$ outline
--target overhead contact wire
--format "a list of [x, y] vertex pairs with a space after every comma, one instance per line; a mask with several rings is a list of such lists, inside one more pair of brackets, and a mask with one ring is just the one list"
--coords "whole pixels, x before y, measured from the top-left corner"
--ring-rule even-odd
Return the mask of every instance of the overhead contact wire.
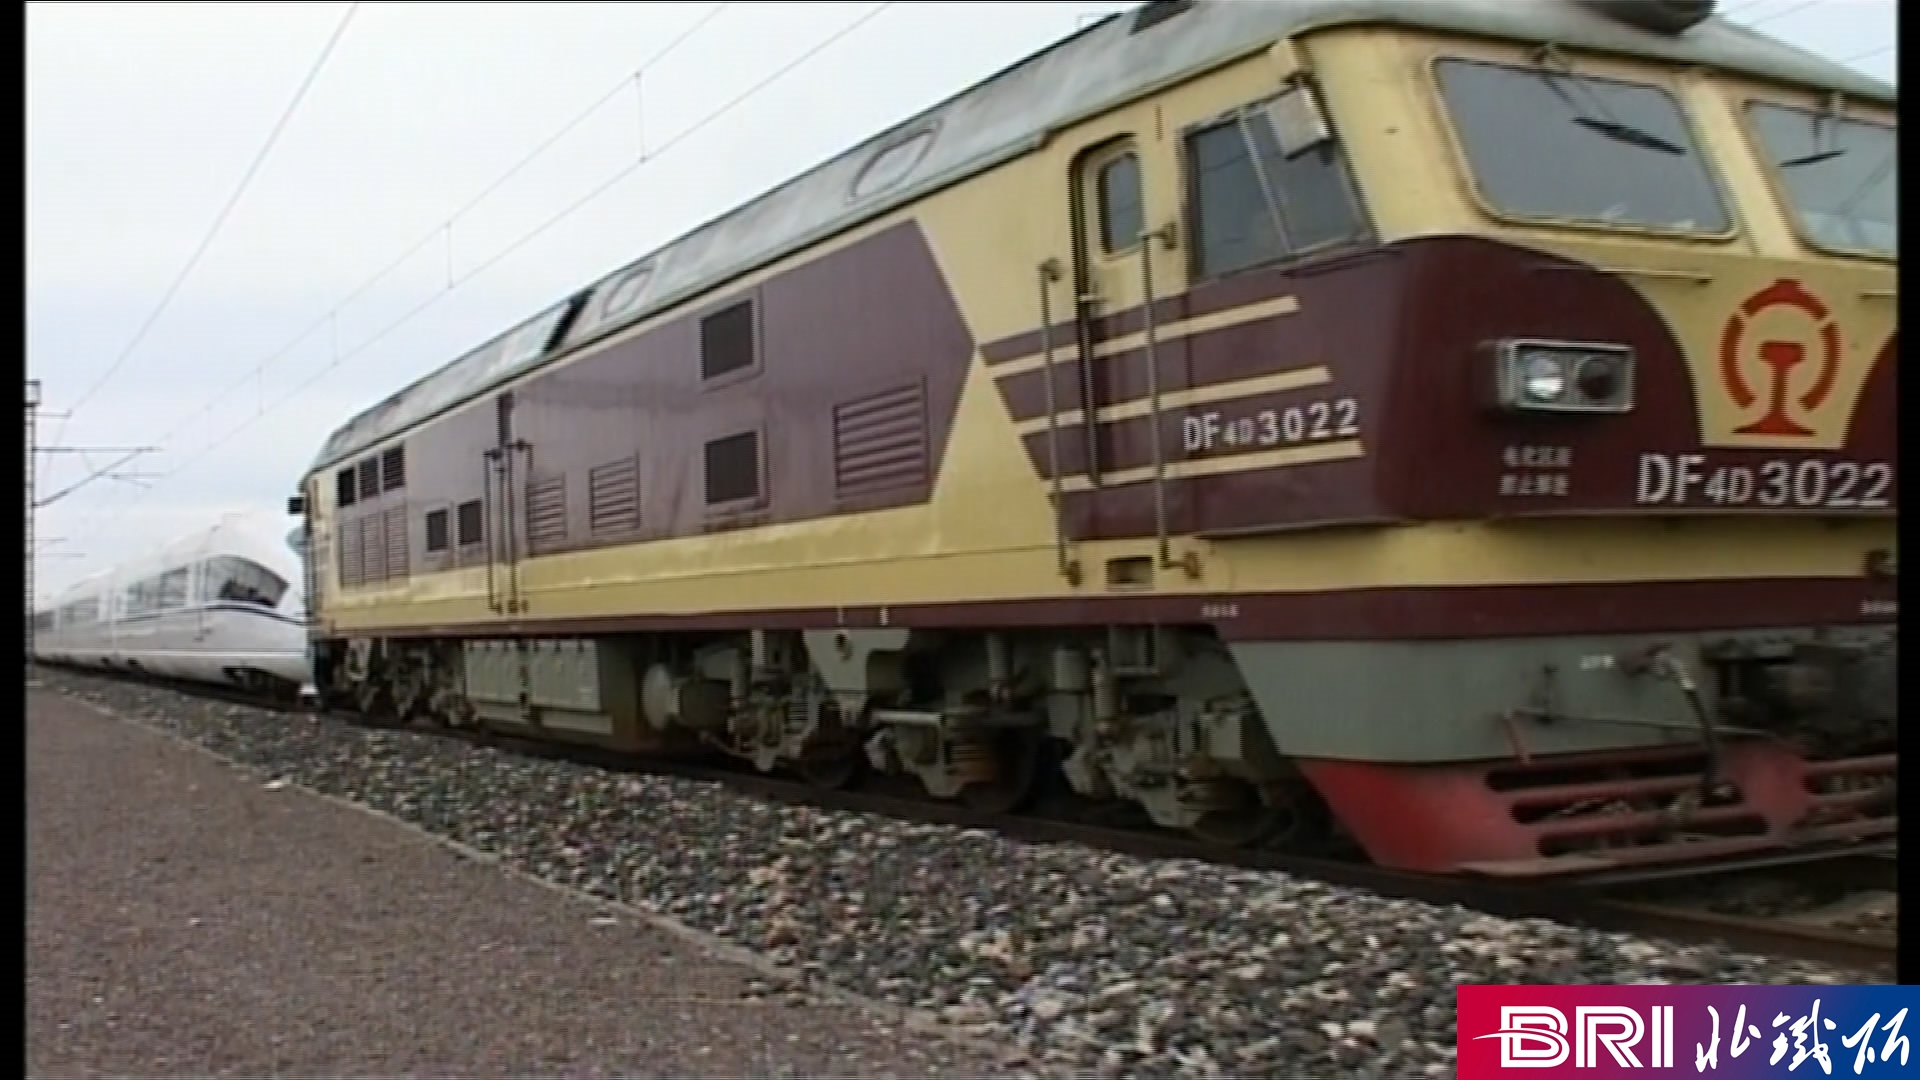
[[[553, 215], [450, 283], [449, 287], [430, 296], [346, 353], [339, 355], [304, 382], [231, 429], [159, 477], [147, 491], [122, 508], [106, 525], [124, 516], [147, 493], [182, 472], [297, 397], [347, 361], [367, 351], [474, 278], [492, 268], [597, 199], [645, 165], [656, 160], [744, 104], [899, 3], [889, 0], [872, 8], [666, 141], [652, 152], [641, 155]], [[439, 228], [414, 250], [441, 234]], [[620, 89], [624, 89], [630, 80], [623, 80]]]
[[135, 336], [103, 373], [68, 409], [69, 414], [77, 413], [124, 365], [166, 311], [242, 199], [330, 58], [361, 5], [357, 0], [349, 5], [262, 145], [185, 265], [173, 280], [154, 309], [136, 331]]
[[[453, 225], [473, 211], [546, 152], [628, 89], [639, 75], [663, 61], [699, 31], [732, 6], [731, 0], [714, 5], [636, 69], [513, 163], [482, 190], [470, 198], [408, 248], [329, 307], [330, 308], [232, 384], [199, 407], [154, 441], [165, 444], [198, 418], [209, 413], [313, 335], [337, 319], [340, 312], [437, 241], [447, 237]], [[451, 272], [448, 287], [454, 287]]]

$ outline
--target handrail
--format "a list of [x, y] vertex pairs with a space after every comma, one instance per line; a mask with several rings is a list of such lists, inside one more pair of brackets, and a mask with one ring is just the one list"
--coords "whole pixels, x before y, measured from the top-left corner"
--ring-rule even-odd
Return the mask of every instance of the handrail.
[[[1152, 264], [1154, 240], [1168, 238], [1164, 229], [1142, 234], [1139, 245], [1142, 286], [1143, 348], [1148, 387], [1150, 448], [1152, 467], [1152, 492], [1158, 567], [1164, 569], [1172, 567], [1166, 496], [1166, 464], [1164, 447], [1162, 389], [1157, 353], [1157, 327], [1154, 310], [1156, 302]], [[1093, 410], [1088, 408], [1088, 424], [1093, 423]]]
[[500, 450], [496, 446], [483, 451], [483, 487], [482, 510], [483, 558], [486, 566], [487, 602], [490, 610], [498, 614], [503, 610], [498, 600], [495, 573], [495, 547], [494, 532], [496, 520], [492, 510], [495, 477]]
[[1050, 287], [1062, 277], [1057, 260], [1049, 259], [1038, 265], [1039, 305], [1047, 422], [1048, 461], [1052, 495], [1056, 570], [1064, 576], [1071, 577], [1067, 548], [1065, 520], [1064, 487], [1060, 456], [1060, 432]]

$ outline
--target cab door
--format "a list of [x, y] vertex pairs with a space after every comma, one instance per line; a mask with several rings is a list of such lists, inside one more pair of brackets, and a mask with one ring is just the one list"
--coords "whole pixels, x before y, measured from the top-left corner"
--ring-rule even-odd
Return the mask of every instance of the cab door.
[[1184, 357], [1160, 338], [1168, 301], [1181, 287], [1173, 221], [1155, 219], [1155, 208], [1165, 203], [1155, 188], [1155, 178], [1172, 174], [1153, 167], [1152, 147], [1130, 133], [1092, 141], [1073, 157], [1069, 179], [1072, 307], [1071, 377], [1055, 373], [1056, 401], [1061, 402], [1058, 426], [1077, 442], [1061, 456], [1061, 487], [1068, 534], [1076, 540], [1097, 536], [1150, 534], [1160, 539], [1159, 566], [1168, 566], [1167, 536], [1177, 515], [1167, 482], [1169, 420], [1165, 396], [1171, 386], [1184, 384]]

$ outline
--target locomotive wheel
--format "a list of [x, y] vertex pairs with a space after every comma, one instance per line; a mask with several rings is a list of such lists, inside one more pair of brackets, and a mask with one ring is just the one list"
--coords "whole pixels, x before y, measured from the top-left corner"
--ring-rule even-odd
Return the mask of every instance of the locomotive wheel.
[[858, 733], [848, 728], [842, 721], [837, 707], [830, 706], [822, 718], [822, 724], [796, 764], [796, 771], [810, 784], [830, 791], [849, 787], [862, 773], [867, 760]]
[[1216, 804], [1188, 827], [1189, 834], [1210, 845], [1226, 848], [1241, 848], [1256, 845], [1279, 830], [1284, 823], [1285, 811], [1270, 805], [1254, 785], [1240, 780], [1223, 778], [1209, 783], [1209, 801]]
[[363, 722], [371, 726], [382, 727], [393, 727], [398, 725], [393, 714], [393, 701], [384, 682], [368, 682], [359, 683], [354, 690], [354, 704]]
[[857, 745], [849, 751], [839, 747], [824, 748], [802, 759], [796, 769], [807, 782], [822, 789], [837, 790], [849, 787], [861, 773], [864, 758]]
[[1041, 731], [1031, 728], [1016, 728], [1002, 731], [990, 741], [995, 764], [994, 780], [969, 785], [962, 789], [960, 798], [973, 811], [989, 814], [1007, 814], [1020, 809], [1034, 793], [1039, 772], [1038, 765], [1042, 740]]
[[1253, 846], [1280, 830], [1284, 816], [1282, 812], [1270, 807], [1257, 805], [1239, 809], [1208, 812], [1187, 828], [1195, 838], [1210, 845], [1226, 848], [1241, 848]]
[[1250, 784], [1235, 784], [1244, 797], [1240, 804], [1208, 813], [1188, 828], [1190, 834], [1206, 843], [1227, 848], [1241, 848], [1268, 843], [1291, 850], [1317, 850], [1325, 845], [1330, 830], [1324, 806], [1309, 790], [1299, 790], [1286, 783], [1269, 785], [1263, 790]]

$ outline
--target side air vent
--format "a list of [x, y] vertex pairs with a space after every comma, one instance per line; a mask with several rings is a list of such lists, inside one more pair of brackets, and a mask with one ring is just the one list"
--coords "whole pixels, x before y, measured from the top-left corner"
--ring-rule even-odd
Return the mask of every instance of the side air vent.
[[592, 468], [588, 474], [588, 522], [590, 531], [596, 534], [631, 532], [640, 526], [640, 501], [638, 459], [631, 456]]
[[564, 476], [553, 476], [532, 481], [527, 488], [527, 529], [529, 545], [533, 553], [542, 554], [556, 550], [565, 543], [567, 535], [566, 485]]
[[1195, 0], [1154, 0], [1141, 6], [1136, 12], [1130, 33], [1139, 33], [1185, 12], [1194, 6]]

